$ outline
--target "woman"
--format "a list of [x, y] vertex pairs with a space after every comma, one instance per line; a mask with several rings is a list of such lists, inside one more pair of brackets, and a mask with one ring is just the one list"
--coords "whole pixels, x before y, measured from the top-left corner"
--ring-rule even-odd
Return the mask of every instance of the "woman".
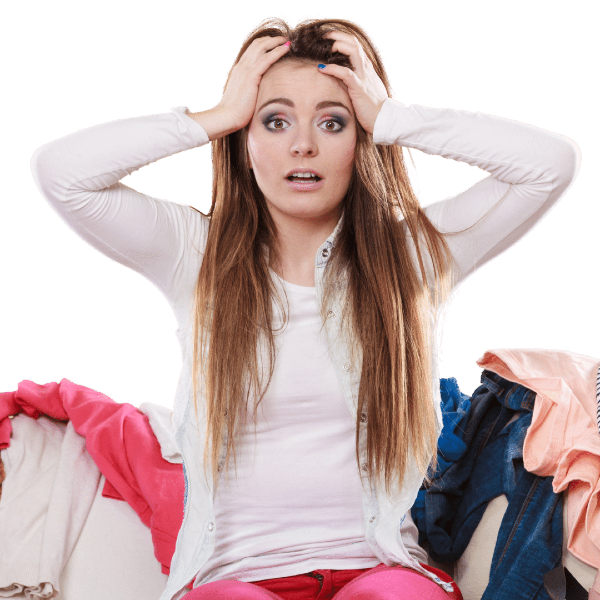
[[[322, 599], [460, 597], [460, 593], [444, 574], [428, 567], [409, 513], [434, 451], [441, 426], [434, 343], [435, 318], [450, 288], [523, 236], [561, 197], [576, 175], [581, 154], [573, 140], [523, 124], [479, 113], [405, 105], [390, 98], [387, 77], [375, 48], [359, 26], [344, 20], [307, 21], [290, 30], [281, 20], [263, 22], [246, 40], [229, 75], [221, 102], [211, 110], [192, 114], [183, 106], [164, 114], [125, 119], [88, 128], [40, 147], [31, 162], [39, 190], [78, 234], [107, 255], [148, 277], [165, 295], [175, 311], [184, 364], [175, 399], [173, 428], [184, 459], [185, 511], [169, 580], [161, 600], [220, 598]], [[127, 174], [163, 157], [204, 144], [213, 141], [213, 204], [207, 217], [191, 208], [145, 196], [118, 182]], [[459, 195], [421, 210], [404, 167], [401, 145], [485, 168], [491, 175]]]

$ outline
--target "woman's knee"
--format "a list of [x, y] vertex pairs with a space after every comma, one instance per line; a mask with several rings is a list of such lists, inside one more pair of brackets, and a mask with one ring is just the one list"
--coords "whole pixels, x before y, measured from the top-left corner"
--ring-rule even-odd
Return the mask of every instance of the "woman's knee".
[[182, 600], [283, 600], [276, 594], [251, 583], [234, 580], [222, 580], [201, 585], [195, 588], [183, 597]]

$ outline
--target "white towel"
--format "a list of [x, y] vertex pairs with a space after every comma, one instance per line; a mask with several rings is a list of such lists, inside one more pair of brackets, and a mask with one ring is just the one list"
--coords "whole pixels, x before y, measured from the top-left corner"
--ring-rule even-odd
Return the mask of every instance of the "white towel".
[[100, 479], [99, 470], [86, 450], [85, 439], [76, 433], [71, 423], [66, 424], [44, 416], [36, 420], [21, 414], [12, 419], [13, 430], [10, 447], [1, 451], [6, 473], [0, 500], [0, 598], [17, 597], [29, 600], [47, 600], [57, 596], [60, 575], [71, 553], [89, 513]]

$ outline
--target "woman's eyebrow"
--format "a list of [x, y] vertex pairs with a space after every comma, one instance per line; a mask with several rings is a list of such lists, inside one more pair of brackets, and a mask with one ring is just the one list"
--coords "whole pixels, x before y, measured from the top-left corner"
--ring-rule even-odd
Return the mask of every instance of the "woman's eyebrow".
[[[328, 100], [320, 102], [316, 105], [315, 109], [318, 110], [325, 108], [337, 106], [345, 109], [351, 114], [352, 114], [348, 107], [341, 102]], [[293, 101], [287, 98], [276, 98], [268, 101], [261, 105], [257, 112], [258, 112], [268, 105], [274, 103], [284, 104], [293, 108], [296, 106]]]

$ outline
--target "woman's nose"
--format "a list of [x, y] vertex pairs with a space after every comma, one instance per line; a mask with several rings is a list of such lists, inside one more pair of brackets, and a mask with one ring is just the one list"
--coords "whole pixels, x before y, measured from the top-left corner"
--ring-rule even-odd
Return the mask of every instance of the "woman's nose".
[[291, 145], [290, 151], [295, 156], [301, 155], [302, 156], [314, 156], [318, 153], [317, 144], [313, 132], [308, 128], [299, 128], [296, 133]]

